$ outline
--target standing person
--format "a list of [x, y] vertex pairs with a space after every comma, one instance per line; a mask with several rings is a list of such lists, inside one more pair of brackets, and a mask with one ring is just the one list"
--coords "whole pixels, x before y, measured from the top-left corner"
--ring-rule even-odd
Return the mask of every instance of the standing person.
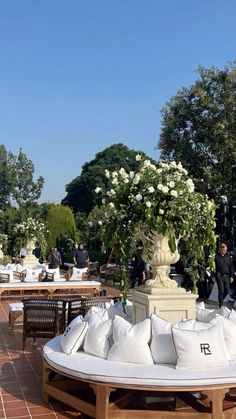
[[233, 281], [233, 264], [230, 256], [227, 252], [227, 246], [224, 242], [219, 245], [218, 251], [215, 257], [215, 278], [213, 275], [213, 281], [216, 280], [218, 287], [218, 295], [219, 307], [221, 307], [223, 303], [224, 296], [225, 290], [229, 295], [230, 293], [230, 285]]
[[52, 248], [50, 253], [48, 257], [49, 264], [49, 268], [51, 269], [55, 269], [59, 267], [60, 267], [61, 263], [61, 256], [59, 251], [58, 251], [56, 247], [55, 247], [53, 248]]
[[83, 243], [79, 243], [78, 249], [76, 249], [73, 259], [75, 264], [77, 268], [84, 268], [88, 266], [89, 260], [89, 256], [87, 251], [84, 247]]
[[135, 288], [134, 287], [137, 281], [139, 286], [143, 284], [145, 280], [145, 263], [142, 257], [143, 253], [143, 246], [142, 242], [138, 242], [140, 243], [137, 243], [136, 249], [132, 257], [132, 263], [133, 269], [131, 277], [132, 282], [131, 283], [131, 288]]

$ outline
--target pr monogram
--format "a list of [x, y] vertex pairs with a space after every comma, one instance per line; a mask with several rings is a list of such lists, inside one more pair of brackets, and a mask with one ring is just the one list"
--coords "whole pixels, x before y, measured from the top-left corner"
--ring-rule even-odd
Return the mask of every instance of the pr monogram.
[[200, 344], [201, 353], [204, 353], [204, 355], [210, 355], [212, 354], [210, 349], [210, 345], [207, 343], [204, 343]]

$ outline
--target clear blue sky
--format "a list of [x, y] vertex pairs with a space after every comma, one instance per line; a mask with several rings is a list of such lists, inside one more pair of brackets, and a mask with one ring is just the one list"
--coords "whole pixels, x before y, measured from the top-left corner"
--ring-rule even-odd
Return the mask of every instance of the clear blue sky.
[[94, 158], [96, 153], [117, 142], [121, 142], [132, 148], [140, 150], [157, 159], [159, 154], [155, 149], [160, 131], [161, 117], [160, 110], [179, 88], [192, 84], [197, 77], [195, 70], [200, 65], [206, 67], [215, 66], [221, 68], [236, 58], [236, 0], [39, 0], [0, 0], [0, 143], [16, 155], [21, 148], [34, 163], [36, 176], [42, 175], [46, 181], [40, 201], [59, 202], [65, 195], [65, 185], [81, 173], [81, 165]]

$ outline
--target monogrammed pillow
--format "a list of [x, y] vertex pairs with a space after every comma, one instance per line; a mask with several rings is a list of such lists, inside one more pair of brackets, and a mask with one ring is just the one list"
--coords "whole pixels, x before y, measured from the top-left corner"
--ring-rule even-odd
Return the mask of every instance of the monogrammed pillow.
[[229, 360], [235, 360], [236, 358], [236, 323], [228, 318], [225, 318], [221, 316], [216, 316], [211, 322], [212, 326], [216, 326], [218, 325], [223, 327], [224, 337]]
[[67, 327], [64, 332], [61, 336], [60, 344], [62, 349], [66, 354], [70, 355], [76, 352], [82, 346], [88, 327], [88, 322], [84, 321], [82, 317], [83, 316], [77, 316]]
[[[161, 364], [176, 364], [176, 353], [171, 332], [173, 325], [169, 322], [163, 319], [155, 314], [151, 314], [151, 326], [152, 334], [150, 347], [154, 363]], [[193, 319], [177, 323], [174, 327], [193, 330], [195, 322]]]
[[123, 317], [116, 315], [113, 321], [113, 340], [114, 342], [108, 354], [107, 359], [111, 361], [124, 362], [130, 363], [145, 364], [153, 364], [153, 360], [151, 354], [150, 349], [148, 344], [150, 340], [151, 330], [150, 319], [148, 318], [136, 324], [132, 325], [126, 320]]
[[223, 328], [219, 326], [214, 326], [208, 329], [196, 331], [185, 330], [181, 330], [174, 327], [172, 329], [173, 338], [177, 356], [176, 368], [191, 369], [215, 368], [228, 366], [228, 356], [226, 352], [223, 332]]

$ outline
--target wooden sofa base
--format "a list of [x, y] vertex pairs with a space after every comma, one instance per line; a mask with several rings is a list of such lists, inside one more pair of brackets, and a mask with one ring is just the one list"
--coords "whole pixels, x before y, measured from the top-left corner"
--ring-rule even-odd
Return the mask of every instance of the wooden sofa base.
[[44, 359], [43, 372], [43, 397], [44, 401], [48, 401], [51, 397], [61, 401], [78, 411], [97, 419], [128, 419], [132, 418], [139, 419], [146, 418], [171, 419], [169, 418], [182, 419], [190, 419], [194, 418], [205, 419], [236, 419], [236, 385], [230, 388], [226, 385], [183, 387], [159, 387], [139, 386], [105, 383], [88, 380], [76, 379], [64, 374], [59, 373], [47, 364]]

